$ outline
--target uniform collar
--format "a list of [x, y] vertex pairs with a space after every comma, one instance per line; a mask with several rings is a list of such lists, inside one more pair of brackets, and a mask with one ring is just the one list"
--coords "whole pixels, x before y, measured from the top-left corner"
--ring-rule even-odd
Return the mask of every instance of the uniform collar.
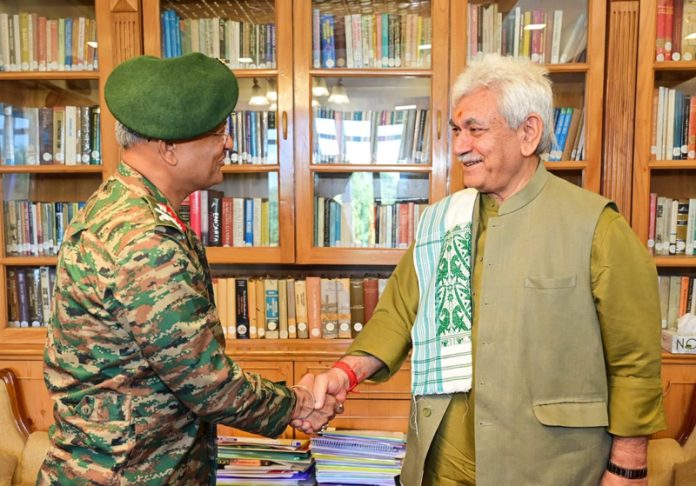
[[121, 161], [118, 166], [114, 177], [130, 190], [139, 195], [152, 197], [158, 202], [170, 208], [170, 203], [161, 191], [155, 185], [139, 172], [122, 161]]

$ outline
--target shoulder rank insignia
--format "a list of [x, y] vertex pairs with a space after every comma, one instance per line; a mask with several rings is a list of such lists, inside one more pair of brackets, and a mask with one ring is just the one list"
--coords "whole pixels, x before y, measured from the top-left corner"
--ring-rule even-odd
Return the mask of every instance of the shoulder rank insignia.
[[182, 233], [186, 233], [186, 225], [178, 216], [169, 206], [162, 203], [158, 203], [153, 207], [156, 213], [160, 220], [169, 222], [174, 224]]

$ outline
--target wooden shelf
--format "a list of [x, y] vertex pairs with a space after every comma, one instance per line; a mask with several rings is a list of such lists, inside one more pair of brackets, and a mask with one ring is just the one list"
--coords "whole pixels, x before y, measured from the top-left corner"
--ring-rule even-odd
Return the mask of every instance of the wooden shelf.
[[545, 166], [547, 170], [552, 171], [581, 171], [587, 169], [587, 163], [583, 161], [567, 161], [565, 162], [561, 161], [559, 162], [545, 162]]
[[104, 170], [103, 165], [73, 165], [52, 164], [48, 165], [6, 165], [0, 166], [0, 174], [5, 173], [49, 174], [102, 174]]
[[327, 77], [340, 77], [344, 78], [353, 77], [365, 78], [372, 77], [403, 77], [407, 76], [418, 77], [429, 77], [433, 74], [431, 69], [413, 68], [370, 68], [366, 69], [346, 68], [333, 68], [329, 69], [310, 69], [308, 73], [312, 76]]
[[33, 71], [12, 71], [10, 72], [0, 72], [0, 81], [7, 80], [36, 80], [40, 81], [49, 80], [98, 80], [100, 75], [98, 71], [47, 71], [43, 72]]
[[655, 263], [658, 268], [692, 268], [696, 267], [696, 256], [655, 256], [654, 259]]
[[280, 167], [276, 164], [232, 164], [230, 165], [225, 165], [221, 168], [221, 172], [225, 174], [246, 173], [263, 173], [278, 172]]
[[[692, 71], [696, 74], [696, 61], [665, 61], [663, 62], [655, 62], [653, 68], [656, 71], [674, 71], [687, 72]], [[655, 48], [654, 42], [652, 45], [653, 52]]]
[[8, 256], [6, 257], [0, 258], [0, 264], [7, 266], [55, 266], [57, 263], [57, 256]]
[[361, 172], [404, 172], [427, 173], [432, 171], [432, 166], [424, 164], [396, 164], [392, 165], [372, 164], [312, 164], [309, 169], [312, 172], [324, 173]]
[[696, 169], [696, 160], [661, 160], [659, 161], [648, 161], [648, 167], [652, 170], [681, 170]]

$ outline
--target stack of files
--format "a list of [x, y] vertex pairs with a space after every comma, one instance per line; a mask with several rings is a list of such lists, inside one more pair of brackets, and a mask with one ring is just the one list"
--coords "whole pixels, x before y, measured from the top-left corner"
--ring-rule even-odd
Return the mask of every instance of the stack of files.
[[311, 450], [316, 466], [316, 474], [317, 482], [321, 485], [347, 484], [354, 485], [394, 485], [394, 479], [400, 472], [405, 452], [406, 438], [405, 434], [398, 432], [355, 430], [334, 430], [325, 432], [319, 437], [311, 437]]
[[309, 440], [275, 439], [244, 437], [218, 436], [218, 468], [216, 472], [218, 485], [253, 485], [257, 486], [272, 485], [315, 485], [313, 462], [309, 448]]

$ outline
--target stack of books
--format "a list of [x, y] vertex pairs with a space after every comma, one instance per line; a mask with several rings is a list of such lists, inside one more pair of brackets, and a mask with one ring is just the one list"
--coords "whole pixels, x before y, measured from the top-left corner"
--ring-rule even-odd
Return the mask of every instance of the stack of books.
[[248, 485], [252, 484], [256, 486], [275, 485], [315, 485], [313, 462], [309, 448], [309, 440], [275, 439], [244, 437], [218, 436], [218, 468], [216, 472], [218, 485]]
[[324, 485], [340, 484], [363, 485], [386, 485], [393, 486], [395, 482], [394, 478], [399, 474], [405, 454], [406, 437], [404, 433], [397, 432], [354, 430], [334, 430], [325, 432], [321, 436], [311, 438], [311, 450], [316, 466], [316, 477], [319, 484]]

